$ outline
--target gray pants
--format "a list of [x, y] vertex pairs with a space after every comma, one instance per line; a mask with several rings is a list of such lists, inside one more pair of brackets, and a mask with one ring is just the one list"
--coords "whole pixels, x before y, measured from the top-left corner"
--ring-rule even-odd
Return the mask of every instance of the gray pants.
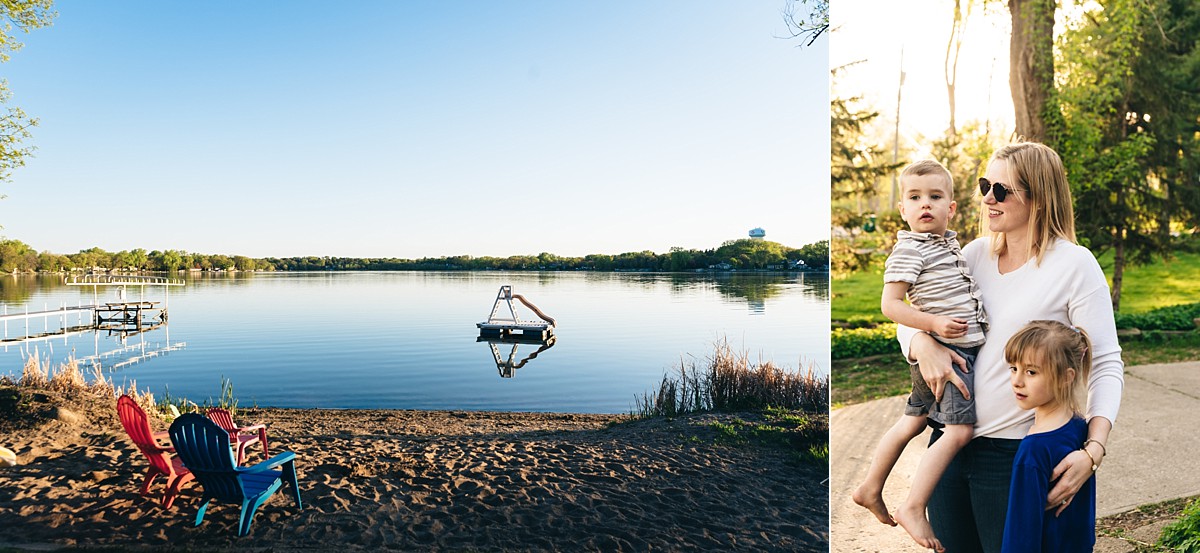
[[[906, 404], [905, 415], [914, 416], [926, 416], [931, 420], [944, 424], [974, 424], [976, 420], [974, 393], [974, 371], [964, 372], [956, 365], [952, 365], [955, 372], [971, 393], [972, 399], [966, 399], [956, 385], [948, 385], [943, 393], [941, 402], [937, 402], [932, 391], [922, 377], [917, 364], [910, 364], [913, 389]], [[965, 359], [968, 368], [973, 369], [980, 346], [965, 348], [944, 344]]]

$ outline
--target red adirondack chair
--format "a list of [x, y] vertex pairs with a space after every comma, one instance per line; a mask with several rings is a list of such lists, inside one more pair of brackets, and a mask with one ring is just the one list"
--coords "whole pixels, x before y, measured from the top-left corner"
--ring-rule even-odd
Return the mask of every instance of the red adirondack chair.
[[190, 471], [184, 467], [181, 460], [175, 456], [173, 447], [159, 444], [158, 439], [169, 440], [167, 432], [153, 432], [150, 426], [148, 417], [142, 408], [128, 395], [123, 395], [118, 399], [117, 406], [119, 418], [128, 435], [150, 463], [140, 490], [142, 496], [148, 495], [151, 484], [160, 475], [167, 477], [166, 485], [161, 500], [163, 509], [170, 509], [183, 486], [194, 478]]
[[236, 443], [236, 459], [238, 465], [242, 465], [244, 461], [246, 448], [255, 443], [261, 443], [265, 459], [270, 459], [268, 448], [265, 424], [257, 424], [240, 427], [234, 422], [231, 415], [226, 409], [219, 407], [212, 407], [207, 410], [207, 417], [229, 433], [231, 444]]

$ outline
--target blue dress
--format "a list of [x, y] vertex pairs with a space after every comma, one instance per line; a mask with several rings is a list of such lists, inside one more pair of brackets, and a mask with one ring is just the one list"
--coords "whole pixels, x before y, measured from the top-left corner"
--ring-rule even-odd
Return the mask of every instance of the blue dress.
[[1089, 478], [1060, 516], [1054, 517], [1055, 510], [1043, 510], [1051, 486], [1050, 477], [1054, 468], [1068, 453], [1080, 449], [1087, 435], [1087, 424], [1082, 418], [1074, 418], [1056, 430], [1028, 435], [1021, 442], [1015, 457], [1002, 548], [1003, 553], [1059, 552], [1067, 553], [1092, 551], [1095, 543], [1095, 475]]

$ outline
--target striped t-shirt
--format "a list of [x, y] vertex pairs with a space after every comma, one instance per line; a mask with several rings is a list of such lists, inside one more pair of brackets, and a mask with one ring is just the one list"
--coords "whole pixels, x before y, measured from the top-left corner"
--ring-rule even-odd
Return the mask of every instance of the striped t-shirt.
[[964, 336], [952, 339], [936, 336], [939, 341], [961, 347], [972, 347], [984, 344], [987, 324], [980, 291], [970, 273], [957, 241], [955, 232], [947, 230], [943, 236], [900, 230], [897, 236], [897, 242], [885, 263], [884, 283], [905, 282], [910, 284], [907, 294], [911, 306], [923, 312], [968, 320], [968, 329]]

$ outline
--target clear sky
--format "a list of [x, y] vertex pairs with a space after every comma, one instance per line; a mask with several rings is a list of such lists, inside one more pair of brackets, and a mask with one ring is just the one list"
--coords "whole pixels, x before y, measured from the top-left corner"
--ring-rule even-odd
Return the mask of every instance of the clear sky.
[[[854, 63], [835, 80], [834, 93], [843, 97], [862, 96], [865, 105], [881, 113], [880, 124], [891, 138], [897, 110], [897, 89], [902, 63], [906, 75], [900, 101], [900, 138], [916, 151], [915, 157], [927, 156], [929, 143], [943, 134], [949, 123], [948, 96], [946, 90], [944, 66], [953, 17], [954, 2], [950, 0], [836, 0], [831, 3], [831, 22], [836, 28], [831, 39], [831, 67]], [[970, 121], [992, 121], [992, 132], [1006, 138], [1015, 126], [1010, 88], [1008, 83], [1010, 22], [1006, 4], [991, 2], [984, 6], [977, 0], [968, 18], [959, 60], [956, 87], [956, 122], [960, 126]]]
[[701, 0], [586, 2], [327, 2], [279, 1], [152, 2], [59, 0], [54, 25], [21, 37], [27, 46], [0, 68], [14, 95], [11, 101], [42, 121], [34, 131], [35, 157], [0, 187], [0, 233], [42, 250], [69, 254], [95, 245], [110, 251], [137, 248], [265, 256], [329, 255], [359, 257], [613, 253], [713, 247], [763, 226], [769, 239], [796, 247], [828, 238], [828, 50], [826, 38], [805, 49], [785, 37], [781, 0], [738, 2]]

